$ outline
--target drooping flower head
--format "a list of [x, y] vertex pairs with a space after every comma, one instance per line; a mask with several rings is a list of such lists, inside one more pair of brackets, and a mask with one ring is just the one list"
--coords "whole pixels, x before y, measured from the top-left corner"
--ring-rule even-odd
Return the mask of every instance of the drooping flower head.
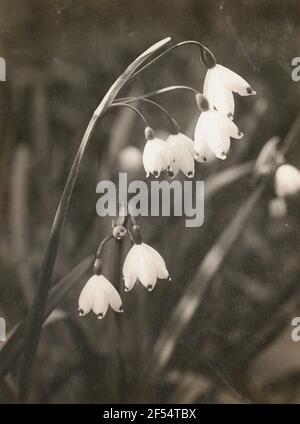
[[92, 310], [96, 314], [98, 319], [102, 319], [106, 314], [108, 308], [110, 305], [112, 309], [117, 312], [123, 312], [122, 301], [120, 296], [118, 292], [112, 284], [108, 280], [108, 279], [101, 274], [100, 267], [98, 267], [98, 274], [96, 273], [89, 279], [84, 287], [81, 292], [79, 299], [79, 315], [83, 316], [87, 314]]
[[192, 178], [194, 175], [195, 170], [194, 157], [194, 142], [190, 138], [183, 134], [179, 131], [179, 127], [175, 123], [170, 128], [170, 134], [167, 139], [166, 142], [169, 148], [172, 159], [172, 170], [175, 176], [181, 170], [187, 177]]
[[203, 92], [204, 95], [208, 100], [212, 108], [216, 108], [218, 111], [222, 112], [230, 117], [233, 117], [234, 111], [234, 101], [233, 92], [237, 93], [242, 96], [255, 95], [256, 93], [246, 80], [245, 80], [236, 73], [221, 65], [215, 63], [215, 66], [210, 67], [207, 71], [205, 78]]
[[291, 196], [295, 194], [300, 191], [300, 171], [292, 165], [287, 164], [283, 164], [277, 168], [275, 175], [275, 192], [278, 197], [284, 197]]
[[155, 136], [154, 131], [150, 127], [146, 127], [145, 132], [145, 137], [147, 141], [146, 145], [145, 145], [142, 158], [147, 177], [152, 173], [157, 179], [163, 170], [168, 170], [170, 176], [174, 176], [172, 169], [172, 162], [171, 153], [169, 147], [166, 142], [162, 140]]
[[237, 139], [242, 139], [243, 134], [228, 116], [223, 113], [211, 108], [209, 103], [205, 96], [201, 94], [197, 94], [196, 98], [197, 104], [201, 112], [202, 112], [196, 125], [194, 139], [195, 159], [200, 162], [205, 162], [207, 159], [207, 152], [209, 148], [216, 156], [218, 158], [223, 160], [227, 158], [227, 154], [230, 147], [230, 137]]
[[138, 279], [149, 291], [153, 290], [157, 282], [157, 279], [169, 279], [169, 274], [164, 260], [160, 254], [154, 249], [148, 245], [142, 242], [139, 227], [134, 224], [132, 231], [134, 242], [134, 244], [131, 248], [126, 257], [123, 268], [123, 275], [125, 283], [125, 291], [130, 291], [134, 286]]

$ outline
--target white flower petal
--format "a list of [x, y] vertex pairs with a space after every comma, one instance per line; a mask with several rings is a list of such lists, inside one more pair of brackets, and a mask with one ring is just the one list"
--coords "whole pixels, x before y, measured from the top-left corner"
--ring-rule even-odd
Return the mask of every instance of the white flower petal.
[[283, 197], [292, 195], [297, 193], [300, 189], [300, 173], [298, 169], [293, 166], [288, 164], [285, 164], [278, 167], [275, 176], [275, 190], [278, 197]]
[[220, 73], [216, 65], [215, 67], [208, 70], [205, 78], [204, 85], [203, 93], [209, 102], [211, 108], [215, 108], [225, 114], [229, 114], [233, 115], [235, 107], [234, 104], [234, 98], [231, 90], [225, 85], [222, 77], [220, 77]]
[[220, 112], [217, 115], [221, 129], [230, 137], [237, 139], [241, 139], [243, 137], [243, 133], [239, 130], [235, 123], [227, 116]]
[[95, 286], [98, 280], [98, 276], [94, 275], [87, 281], [87, 282], [81, 292], [79, 299], [79, 312], [82, 317], [91, 311], [94, 301], [95, 295]]
[[208, 110], [210, 111], [202, 112], [200, 117], [196, 126], [195, 133], [195, 148], [196, 154], [202, 153], [205, 147], [204, 143], [208, 143], [207, 144], [217, 157], [223, 160], [227, 158], [227, 153], [230, 147], [230, 138], [228, 134], [228, 130], [221, 127], [220, 122], [220, 112], [213, 110]]
[[136, 245], [137, 259], [136, 267], [137, 277], [140, 282], [149, 290], [153, 290], [156, 284], [157, 280], [157, 266], [149, 250], [145, 246], [143, 242], [142, 244]]
[[194, 176], [194, 153], [193, 155], [194, 148], [194, 144], [192, 140], [188, 137], [181, 133], [175, 134], [177, 135], [172, 134], [168, 137], [167, 141], [166, 141], [170, 149], [173, 160], [175, 160], [175, 164], [172, 164], [172, 169], [175, 175], [179, 169], [188, 177], [191, 178]]
[[122, 305], [122, 301], [120, 295], [114, 286], [103, 276], [102, 277], [102, 281], [103, 287], [105, 294], [106, 299], [107, 299], [109, 304], [115, 312], [122, 312], [123, 310]]

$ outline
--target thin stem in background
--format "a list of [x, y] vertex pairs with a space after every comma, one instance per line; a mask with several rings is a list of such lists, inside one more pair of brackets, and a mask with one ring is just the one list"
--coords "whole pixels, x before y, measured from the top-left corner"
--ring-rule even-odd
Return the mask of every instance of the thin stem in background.
[[266, 186], [265, 180], [257, 187], [253, 191], [229, 224], [223, 231], [214, 246], [210, 249], [201, 263], [191, 283], [180, 300], [157, 340], [153, 352], [153, 363], [150, 367], [152, 375], [157, 375], [167, 364], [173, 352], [178, 339], [192, 318], [203, 299], [216, 273], [220, 268], [240, 234], [244, 229], [246, 224], [257, 205]]
[[[161, 105], [155, 101], [147, 98], [141, 98], [129, 97], [125, 97], [123, 98], [119, 98], [118, 101], [120, 102], [130, 104], [128, 103], [138, 102], [140, 101], [152, 104], [156, 107], [158, 108], [165, 114], [169, 121], [173, 122], [173, 119], [169, 112]], [[118, 103], [113, 103], [116, 104]]]
[[132, 81], [142, 72], [144, 71], [150, 66], [157, 62], [164, 57], [168, 55], [176, 49], [180, 47], [189, 46], [195, 46], [201, 49], [201, 51], [202, 55], [204, 51], [211, 57], [212, 61], [216, 62], [215, 58], [212, 52], [205, 46], [201, 43], [197, 41], [192, 40], [188, 40], [188, 41], [181, 42], [176, 44], [177, 45], [172, 46], [163, 52], [147, 63], [139, 69], [129, 78], [128, 78], [127, 82]]
[[143, 121], [146, 127], [149, 127], [149, 125], [145, 117], [144, 116], [138, 109], [131, 105], [126, 103], [121, 102], [111, 103], [110, 107], [126, 107], [134, 111]]
[[155, 44], [144, 52], [136, 59], [132, 62], [115, 82], [108, 91], [95, 111], [87, 127], [76, 155], [60, 201], [55, 216], [45, 254], [40, 272], [36, 291], [31, 309], [28, 318], [24, 343], [24, 353], [20, 363], [19, 390], [18, 398], [20, 402], [24, 402], [28, 399], [33, 367], [37, 352], [44, 316], [48, 295], [51, 285], [51, 280], [59, 246], [61, 236], [69, 205], [75, 184], [78, 177], [81, 162], [90, 140], [96, 124], [98, 120], [112, 103], [120, 90], [134, 71], [163, 46], [170, 41], [169, 37]]

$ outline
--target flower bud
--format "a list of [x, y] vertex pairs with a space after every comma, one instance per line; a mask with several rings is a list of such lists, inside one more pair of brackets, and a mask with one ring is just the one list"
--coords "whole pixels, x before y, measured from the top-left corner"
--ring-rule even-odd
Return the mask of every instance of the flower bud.
[[214, 67], [216, 64], [216, 60], [213, 54], [207, 49], [201, 48], [201, 50], [200, 57], [202, 62], [206, 68], [210, 69]]
[[196, 96], [196, 102], [199, 109], [202, 112], [208, 111], [210, 107], [207, 99], [203, 94], [199, 93], [197, 93]]
[[175, 119], [171, 119], [169, 123], [169, 131], [171, 135], [177, 135], [179, 133], [180, 129], [179, 124], [177, 123]]
[[94, 263], [94, 268], [93, 266], [94, 274], [97, 275], [101, 275], [102, 273], [102, 271], [103, 267], [102, 262], [100, 258], [96, 258], [95, 262]]

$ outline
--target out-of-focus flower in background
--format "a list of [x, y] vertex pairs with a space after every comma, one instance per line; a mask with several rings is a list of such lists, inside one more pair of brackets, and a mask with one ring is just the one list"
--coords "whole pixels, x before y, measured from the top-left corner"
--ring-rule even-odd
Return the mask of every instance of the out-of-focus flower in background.
[[142, 153], [137, 147], [133, 146], [126, 146], [126, 147], [122, 149], [119, 155], [119, 166], [122, 171], [129, 172], [135, 172], [139, 170], [141, 166], [142, 162]]
[[108, 308], [110, 305], [112, 309], [117, 312], [123, 312], [122, 301], [120, 296], [118, 292], [112, 284], [108, 280], [108, 279], [102, 275], [93, 275], [88, 281], [81, 292], [79, 299], [79, 315], [83, 316], [87, 314], [92, 310], [97, 315], [98, 319], [102, 319], [106, 314]]
[[192, 178], [194, 175], [194, 170], [195, 166], [194, 159], [194, 142], [190, 138], [183, 134], [179, 132], [178, 134], [170, 134], [166, 141], [170, 149], [172, 158], [172, 169], [174, 173], [174, 176], [181, 170], [187, 177]]
[[276, 171], [275, 178], [275, 192], [278, 197], [284, 197], [291, 196], [295, 194], [300, 191], [300, 173], [297, 168], [289, 164], [285, 164], [278, 167]]
[[227, 154], [230, 147], [230, 137], [237, 139], [243, 138], [243, 133], [239, 131], [238, 127], [233, 123], [231, 119], [223, 113], [211, 108], [206, 98], [202, 95], [197, 95], [197, 103], [201, 113], [196, 125], [194, 138], [195, 142], [195, 156], [198, 161], [206, 162], [206, 157], [205, 153], [208, 148], [212, 150], [216, 157], [223, 160], [227, 158]]
[[256, 93], [249, 84], [249, 83], [236, 73], [221, 65], [217, 64], [213, 68], [208, 69], [205, 77], [203, 93], [208, 100], [212, 108], [215, 108], [220, 111], [231, 117], [233, 117], [235, 107], [234, 102], [233, 92], [237, 93], [242, 96], [255, 95]]

